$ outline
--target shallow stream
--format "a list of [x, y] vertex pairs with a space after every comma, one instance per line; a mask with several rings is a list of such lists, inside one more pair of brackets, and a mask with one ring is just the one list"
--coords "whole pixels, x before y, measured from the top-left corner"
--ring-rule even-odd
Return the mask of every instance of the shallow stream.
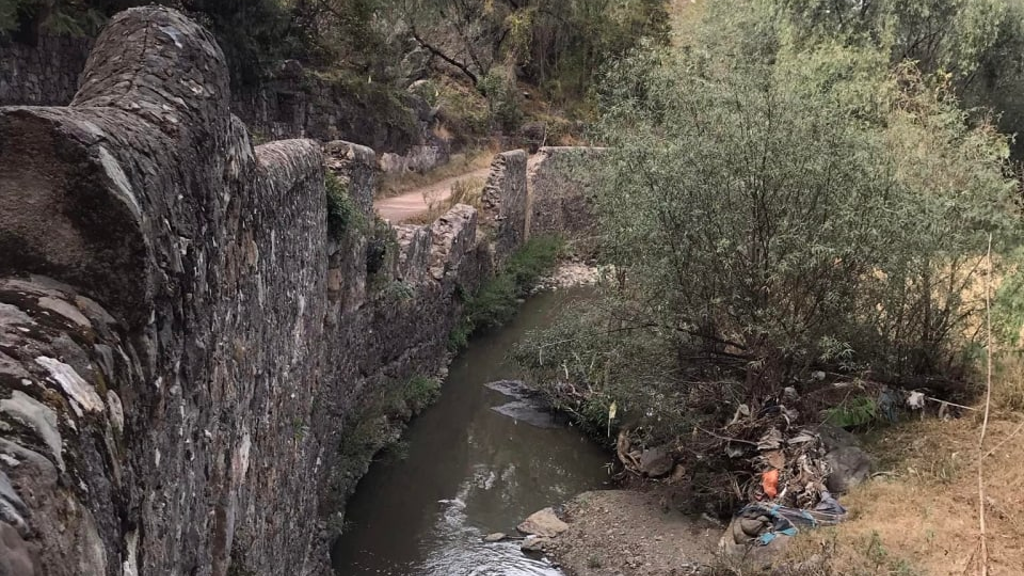
[[519, 378], [519, 372], [507, 356], [512, 345], [529, 329], [543, 326], [558, 309], [581, 294], [567, 291], [538, 295], [524, 304], [517, 318], [505, 328], [473, 340], [468, 349], [453, 362], [439, 401], [414, 420], [395, 456], [377, 459], [360, 483], [347, 508], [346, 533], [336, 542], [331, 555], [338, 576], [480, 576], [557, 575], [561, 573], [546, 560], [525, 557], [519, 550], [518, 542], [484, 543], [481, 537], [497, 531], [515, 535], [515, 525], [534, 511], [564, 502], [579, 492], [601, 488], [605, 483], [607, 455], [577, 430], [533, 408], [514, 387], [485, 384]]

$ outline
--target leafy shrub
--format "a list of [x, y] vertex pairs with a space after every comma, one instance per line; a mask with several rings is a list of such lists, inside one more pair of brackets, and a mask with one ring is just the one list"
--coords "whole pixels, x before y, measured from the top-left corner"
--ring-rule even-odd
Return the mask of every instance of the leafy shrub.
[[[758, 407], [793, 382], [808, 382], [815, 369], [885, 381], [926, 378], [961, 379], [970, 373], [968, 352], [985, 304], [967, 290], [976, 284], [990, 233], [997, 253], [1014, 243], [1020, 224], [1013, 202], [1014, 183], [1006, 177], [1007, 141], [988, 120], [970, 117], [961, 109], [946, 78], [926, 76], [909, 63], [892, 66], [886, 51], [825, 40], [811, 45], [793, 45], [787, 22], [767, 3], [726, 0], [701, 21], [701, 42], [682, 49], [646, 49], [612, 66], [600, 92], [603, 115], [594, 135], [609, 148], [593, 174], [602, 253], [616, 268], [615, 282], [603, 288], [595, 299], [565, 312], [555, 326], [526, 338], [516, 355], [537, 382], [544, 382], [582, 417], [595, 422], [614, 400], [629, 419], [665, 439], [691, 433], [695, 423], [716, 428], [731, 419], [738, 403]], [[867, 407], [858, 405], [841, 419], [863, 421]]]
[[871, 423], [878, 418], [878, 407], [874, 399], [864, 396], [858, 396], [828, 410], [825, 421], [835, 426], [845, 428], [861, 426]]
[[418, 413], [428, 406], [434, 403], [440, 395], [441, 391], [441, 382], [435, 378], [429, 378], [422, 376], [414, 376], [405, 383], [403, 393], [404, 399], [406, 403], [414, 413]]
[[498, 68], [494, 68], [479, 81], [478, 90], [487, 98], [490, 115], [494, 125], [506, 133], [514, 133], [519, 127], [523, 119], [523, 113], [520, 104], [521, 97], [516, 85], [515, 80]]
[[449, 348], [454, 351], [464, 348], [468, 342], [469, 337], [478, 330], [498, 327], [507, 323], [515, 316], [521, 299], [528, 295], [529, 291], [543, 274], [554, 266], [564, 247], [564, 242], [558, 237], [537, 237], [529, 240], [510, 258], [501, 271], [488, 281], [471, 297], [465, 303], [461, 319], [449, 335]]
[[392, 237], [392, 231], [387, 223], [377, 218], [375, 218], [367, 239], [366, 256], [366, 266], [367, 274], [371, 276], [376, 274], [384, 267], [389, 251], [389, 241]]
[[992, 302], [992, 320], [994, 333], [1003, 341], [1015, 347], [1020, 347], [1022, 343], [1021, 339], [1024, 332], [1024, 265], [1024, 252], [1018, 250], [1004, 258], [1002, 264], [1003, 276]]
[[659, 53], [623, 63], [606, 91], [608, 111], [601, 135], [611, 145], [597, 198], [606, 248], [627, 276], [638, 324], [654, 324], [676, 331], [681, 346], [701, 351], [728, 364], [742, 358], [750, 387], [772, 386], [827, 358], [836, 347], [852, 350], [852, 363], [890, 374], [934, 374], [948, 369], [962, 321], [978, 312], [978, 303], [963, 300], [961, 291], [974, 277], [990, 231], [999, 243], [1016, 224], [1009, 208], [1011, 185], [1002, 174], [1007, 144], [987, 123], [971, 129], [950, 95], [906, 66], [887, 72], [885, 59], [875, 53], [827, 46], [796, 56], [781, 49], [774, 63], [735, 63], [705, 53], [694, 57]]
[[328, 170], [325, 174], [325, 186], [327, 197], [327, 215], [328, 233], [329, 237], [335, 240], [341, 240], [355, 219], [358, 211], [351, 196], [347, 183]]

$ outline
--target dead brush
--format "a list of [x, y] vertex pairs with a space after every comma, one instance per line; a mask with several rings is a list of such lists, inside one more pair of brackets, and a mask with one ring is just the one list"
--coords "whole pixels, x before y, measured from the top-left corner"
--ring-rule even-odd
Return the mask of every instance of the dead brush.
[[1016, 412], [1024, 412], [1024, 356], [1018, 349], [1001, 353], [996, 362], [997, 384], [993, 389], [992, 403], [994, 408], [1011, 413]]

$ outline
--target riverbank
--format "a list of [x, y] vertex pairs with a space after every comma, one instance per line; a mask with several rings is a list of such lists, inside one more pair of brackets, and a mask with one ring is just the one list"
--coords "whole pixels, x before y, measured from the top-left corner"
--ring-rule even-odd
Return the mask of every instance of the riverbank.
[[701, 569], [712, 561], [722, 527], [703, 518], [684, 515], [672, 505], [670, 491], [607, 490], [583, 493], [572, 499], [565, 507], [565, 515], [570, 529], [557, 537], [545, 551], [571, 576], [617, 576], [625, 574], [642, 574], [648, 576], [680, 576], [699, 573]]
[[508, 358], [507, 351], [524, 332], [546, 324], [556, 310], [578, 295], [566, 292], [540, 294], [527, 300], [507, 326], [477, 334], [451, 364], [439, 400], [411, 422], [401, 440], [373, 461], [346, 509], [346, 530], [333, 547], [332, 556], [336, 573], [348, 576], [395, 574], [406, 576], [441, 576], [471, 574], [511, 574], [534, 576], [562, 576], [549, 562], [520, 554], [518, 541], [484, 542], [484, 536], [495, 532], [512, 533], [517, 523], [529, 512], [569, 498], [574, 494], [602, 488], [607, 480], [607, 453], [576, 430], [553, 419], [509, 381], [520, 377], [517, 366]]
[[[545, 548], [545, 552], [571, 576], [649, 576], [699, 574], [706, 576], [742, 576], [750, 574], [784, 574], [788, 576], [852, 576], [874, 574], [909, 576], [961, 576], [977, 569], [981, 554], [978, 515], [977, 445], [981, 416], [948, 420], [932, 419], [907, 422], [864, 436], [865, 449], [874, 456], [875, 478], [839, 497], [850, 513], [847, 521], [835, 527], [801, 531], [780, 554], [772, 558], [772, 568], [753, 567], [743, 558], [719, 556], [718, 541], [725, 529], [705, 518], [684, 515], [675, 508], [671, 483], [651, 484], [646, 492], [622, 490], [580, 494], [566, 505], [565, 517], [570, 527]], [[1024, 547], [1020, 543], [1024, 503], [1018, 495], [1024, 476], [1024, 444], [1018, 439], [1024, 414], [1006, 412], [995, 414], [989, 424], [984, 479], [988, 573], [993, 576], [1015, 576], [1024, 562]]]

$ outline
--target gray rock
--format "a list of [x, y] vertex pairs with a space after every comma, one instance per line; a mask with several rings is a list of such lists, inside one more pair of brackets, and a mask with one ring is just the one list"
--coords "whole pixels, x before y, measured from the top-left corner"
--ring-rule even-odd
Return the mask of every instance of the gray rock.
[[869, 456], [861, 449], [855, 446], [847, 446], [830, 451], [825, 457], [832, 471], [826, 481], [829, 491], [835, 494], [841, 494], [858, 485], [870, 478], [871, 468], [871, 461]]
[[569, 528], [568, 524], [558, 518], [553, 509], [549, 507], [541, 510], [531, 515], [516, 528], [524, 534], [550, 538], [558, 536]]
[[0, 414], [5, 414], [24, 425], [32, 429], [49, 449], [59, 469], [64, 470], [64, 461], [62, 455], [62, 439], [59, 431], [56, 413], [50, 408], [24, 393], [18, 390], [14, 390], [10, 399], [0, 400]]
[[816, 430], [826, 450], [829, 451], [845, 447], [861, 445], [860, 441], [857, 436], [840, 427], [825, 423], [821, 423]]
[[667, 475], [672, 471], [675, 462], [670, 452], [667, 447], [663, 446], [644, 450], [640, 459], [640, 465], [642, 473], [650, 477], [659, 477]]
[[496, 532], [498, 533], [493, 533], [488, 535], [483, 538], [484, 542], [492, 543], [497, 542], [504, 540], [507, 536], [506, 534], [501, 532]]
[[520, 422], [540, 428], [557, 428], [561, 426], [556, 416], [556, 414], [542, 406], [537, 401], [523, 400], [519, 400], [491, 408], [496, 412]]
[[531, 536], [523, 540], [521, 544], [521, 550], [524, 552], [544, 552], [552, 545], [553, 541], [549, 537], [535, 536]]
[[42, 571], [38, 561], [36, 547], [22, 539], [16, 530], [4, 522], [0, 522], [0, 575], [7, 576], [42, 576]]

